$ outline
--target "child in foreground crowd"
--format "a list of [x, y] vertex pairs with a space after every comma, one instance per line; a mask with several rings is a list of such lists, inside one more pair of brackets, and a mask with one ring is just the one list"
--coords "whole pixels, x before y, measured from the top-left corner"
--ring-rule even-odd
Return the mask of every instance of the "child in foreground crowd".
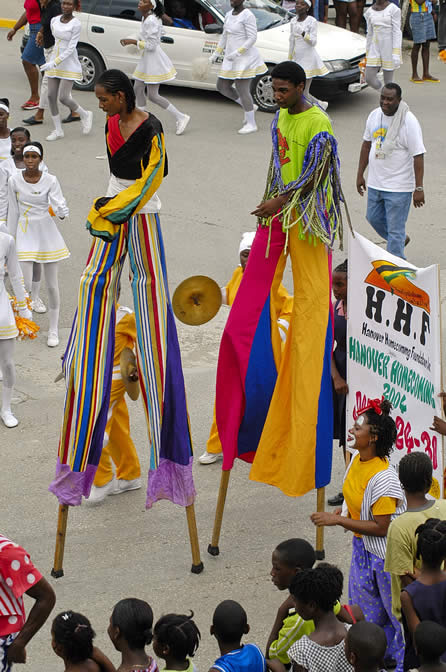
[[145, 648], [152, 640], [153, 611], [148, 603], [136, 598], [128, 598], [120, 601], [116, 604], [111, 615], [108, 630], [109, 636], [116, 650], [120, 652], [122, 657], [121, 665], [117, 668], [117, 672], [158, 672], [158, 667], [156, 661], [146, 653]]
[[190, 659], [194, 656], [198, 648], [201, 636], [200, 632], [193, 619], [193, 612], [189, 615], [167, 614], [159, 619], [154, 628], [153, 649], [157, 657], [165, 660], [166, 666], [162, 672], [180, 671], [178, 672], [197, 672], [195, 666]]
[[446, 664], [439, 659], [446, 651], [446, 629], [436, 623], [429, 621], [424, 621], [417, 626], [414, 636], [415, 645], [421, 664], [417, 670], [414, 669], [410, 672], [446, 672]]
[[356, 672], [378, 672], [382, 671], [384, 658], [387, 646], [387, 640], [384, 631], [378, 625], [366, 621], [362, 621], [355, 624], [349, 629], [345, 642], [345, 648], [346, 658]]
[[250, 629], [247, 620], [247, 614], [241, 605], [232, 600], [225, 600], [218, 605], [214, 612], [210, 633], [217, 639], [221, 655], [211, 667], [209, 672], [266, 672], [266, 661], [260, 649], [254, 644], [241, 645], [241, 640], [244, 634], [248, 634]]
[[67, 611], [59, 614], [53, 621], [51, 632], [53, 650], [64, 662], [66, 672], [115, 672], [115, 668], [111, 662], [100, 650], [93, 646], [93, 641], [95, 634], [88, 619], [83, 614]]
[[293, 664], [293, 672], [351, 672], [353, 668], [347, 660], [344, 641], [351, 626], [340, 623], [333, 612], [334, 606], [341, 597], [343, 589], [343, 576], [340, 570], [334, 566], [322, 562], [317, 568], [304, 570], [296, 574], [290, 586], [290, 592], [294, 600], [296, 610], [304, 621], [314, 620], [315, 629], [309, 636], [305, 635], [289, 649], [288, 655]]

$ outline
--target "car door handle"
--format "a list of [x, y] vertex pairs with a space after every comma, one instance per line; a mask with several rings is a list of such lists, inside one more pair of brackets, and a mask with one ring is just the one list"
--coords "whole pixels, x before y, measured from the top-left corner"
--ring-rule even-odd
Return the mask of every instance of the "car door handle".
[[103, 27], [97, 26], [92, 26], [91, 31], [95, 33], [103, 33], [105, 32]]
[[161, 42], [169, 44], [174, 44], [174, 39], [171, 37], [165, 36], [161, 36]]

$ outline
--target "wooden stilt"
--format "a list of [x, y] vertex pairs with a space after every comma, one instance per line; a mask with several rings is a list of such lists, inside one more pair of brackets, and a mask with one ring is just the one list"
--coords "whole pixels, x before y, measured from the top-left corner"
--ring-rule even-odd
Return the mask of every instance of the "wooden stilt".
[[[319, 525], [316, 529], [316, 558], [319, 560], [323, 560], [325, 557], [324, 542], [324, 527]], [[317, 489], [317, 512], [325, 512], [325, 487]]]
[[201, 560], [200, 553], [194, 505], [193, 503], [186, 507], [186, 513], [192, 556], [192, 563], [191, 572], [197, 574], [202, 573], [204, 566]]
[[64, 574], [63, 567], [64, 553], [66, 534], [69, 509], [69, 505], [59, 505], [56, 541], [54, 560], [54, 565], [50, 575], [55, 578], [61, 578]]
[[213, 556], [219, 555], [219, 541], [225, 504], [226, 498], [230, 475], [230, 470], [222, 471], [215, 517], [211, 544], [208, 547], [208, 553]]

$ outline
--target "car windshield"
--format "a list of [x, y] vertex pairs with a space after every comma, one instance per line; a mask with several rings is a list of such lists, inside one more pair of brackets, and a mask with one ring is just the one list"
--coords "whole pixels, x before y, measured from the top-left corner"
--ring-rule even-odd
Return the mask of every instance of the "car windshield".
[[[270, 0], [245, 0], [244, 7], [250, 9], [253, 13], [256, 19], [258, 31], [265, 30], [283, 23], [287, 23], [291, 18], [289, 12]], [[219, 13], [225, 15], [231, 8], [229, 0], [207, 0]]]

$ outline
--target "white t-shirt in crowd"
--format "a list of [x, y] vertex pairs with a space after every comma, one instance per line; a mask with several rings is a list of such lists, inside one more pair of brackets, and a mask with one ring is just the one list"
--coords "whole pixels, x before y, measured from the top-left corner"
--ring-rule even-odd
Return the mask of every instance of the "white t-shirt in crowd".
[[396, 147], [389, 157], [382, 159], [376, 157], [377, 149], [376, 145], [378, 140], [378, 152], [380, 140], [385, 146], [385, 136], [393, 118], [392, 116], [386, 116], [379, 107], [371, 112], [367, 120], [363, 139], [372, 143], [369, 157], [367, 186], [379, 190], [391, 192], [412, 192], [415, 188], [415, 179], [413, 163], [413, 157], [426, 152], [423, 142], [421, 127], [414, 114], [408, 111], [404, 122], [398, 135]]

